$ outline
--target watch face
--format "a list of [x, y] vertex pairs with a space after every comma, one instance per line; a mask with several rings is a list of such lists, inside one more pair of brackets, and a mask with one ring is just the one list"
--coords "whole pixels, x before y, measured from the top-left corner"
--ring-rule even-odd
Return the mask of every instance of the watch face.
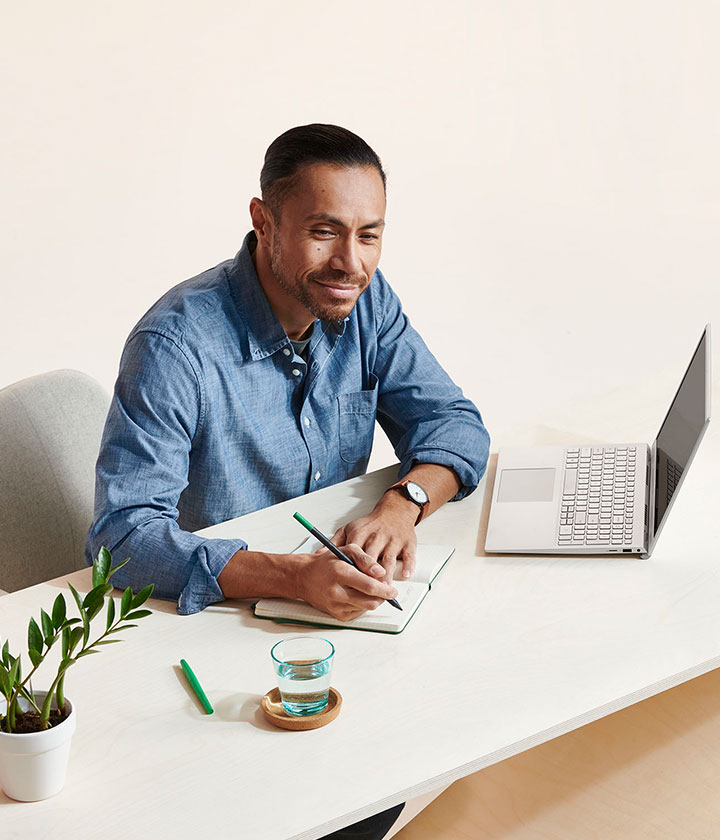
[[423, 505], [428, 502], [428, 497], [422, 487], [411, 481], [409, 481], [406, 486], [407, 491], [410, 497], [418, 504]]

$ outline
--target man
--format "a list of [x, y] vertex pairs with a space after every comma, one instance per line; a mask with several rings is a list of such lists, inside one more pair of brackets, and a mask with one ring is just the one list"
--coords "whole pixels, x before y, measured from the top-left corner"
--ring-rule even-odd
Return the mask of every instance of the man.
[[[126, 342], [97, 465], [95, 519], [88, 536], [86, 558], [89, 564], [102, 545], [133, 559], [117, 576], [117, 585], [139, 587], [154, 581], [156, 596], [176, 600], [180, 614], [190, 614], [224, 598], [288, 597], [301, 599], [345, 621], [398, 595], [391, 581], [397, 559], [403, 560], [403, 576], [410, 577], [415, 566], [415, 524], [449, 500], [462, 498], [475, 488], [486, 467], [489, 439], [477, 409], [448, 377], [404, 316], [400, 303], [378, 268], [386, 209], [385, 176], [378, 156], [359, 136], [333, 125], [309, 125], [288, 130], [269, 146], [261, 175], [261, 195], [249, 203], [253, 228], [236, 257], [168, 291], [140, 321]], [[190, 532], [364, 473], [368, 463], [376, 418], [396, 449], [403, 482], [383, 493], [372, 512], [341, 527], [332, 538], [360, 567], [352, 568], [324, 549], [311, 554], [272, 554], [256, 551], [243, 540], [207, 540]]]

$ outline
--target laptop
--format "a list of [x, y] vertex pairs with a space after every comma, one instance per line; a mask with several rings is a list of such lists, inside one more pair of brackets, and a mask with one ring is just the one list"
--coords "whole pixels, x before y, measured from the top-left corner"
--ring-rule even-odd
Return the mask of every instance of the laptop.
[[650, 556], [710, 420], [711, 384], [710, 324], [705, 328], [656, 438], [650, 446], [645, 443], [630, 443], [602, 446], [543, 446], [500, 448], [485, 546], [487, 553], [560, 554], [638, 554], [644, 557]]

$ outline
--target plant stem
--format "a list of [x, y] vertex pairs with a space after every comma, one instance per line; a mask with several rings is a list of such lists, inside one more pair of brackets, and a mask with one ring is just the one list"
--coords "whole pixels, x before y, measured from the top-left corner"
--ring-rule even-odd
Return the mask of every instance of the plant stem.
[[64, 679], [65, 675], [64, 671], [58, 682], [56, 691], [57, 705], [59, 711], [64, 713], [65, 708], [64, 687]]
[[20, 696], [21, 696], [28, 701], [39, 715], [41, 711], [40, 708], [35, 701], [35, 699], [31, 691], [27, 690], [23, 688], [20, 688], [18, 694], [18, 700]]
[[48, 692], [41, 711], [41, 722], [43, 730], [47, 729], [49, 724], [49, 717], [52, 700], [58, 684], [62, 679], [64, 675], [64, 671], [57, 675]]

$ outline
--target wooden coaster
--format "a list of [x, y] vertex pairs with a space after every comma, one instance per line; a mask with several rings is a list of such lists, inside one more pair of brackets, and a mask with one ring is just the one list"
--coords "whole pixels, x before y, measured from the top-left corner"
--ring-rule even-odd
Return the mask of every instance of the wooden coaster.
[[289, 714], [282, 705], [279, 689], [275, 687], [262, 698], [261, 707], [267, 720], [278, 727], [290, 730], [309, 730], [319, 728], [332, 722], [339, 714], [342, 703], [342, 696], [335, 688], [330, 687], [329, 692], [328, 703], [324, 710], [313, 715], [299, 716]]

